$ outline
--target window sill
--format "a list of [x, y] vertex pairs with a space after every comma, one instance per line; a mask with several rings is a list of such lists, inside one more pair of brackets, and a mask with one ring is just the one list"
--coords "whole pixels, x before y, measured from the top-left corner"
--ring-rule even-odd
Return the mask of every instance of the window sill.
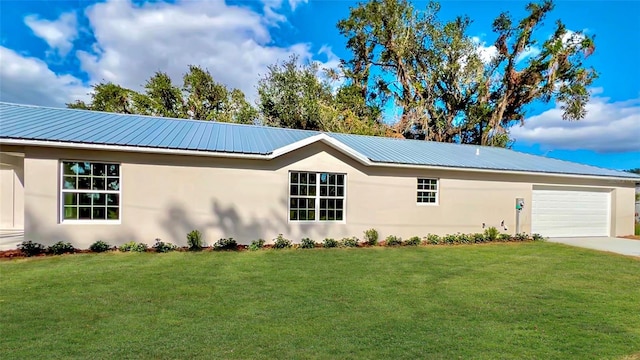
[[416, 206], [426, 206], [428, 207], [439, 206], [439, 203], [435, 202], [437, 203], [416, 203]]
[[59, 223], [62, 225], [119, 225], [121, 224], [121, 220], [64, 220]]

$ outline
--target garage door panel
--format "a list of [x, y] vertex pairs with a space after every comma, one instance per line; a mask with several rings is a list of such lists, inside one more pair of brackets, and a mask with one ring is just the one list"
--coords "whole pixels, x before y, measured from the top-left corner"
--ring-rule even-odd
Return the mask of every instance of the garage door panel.
[[532, 232], [551, 237], [582, 236], [609, 236], [610, 203], [610, 192], [584, 190], [534, 189], [532, 200]]

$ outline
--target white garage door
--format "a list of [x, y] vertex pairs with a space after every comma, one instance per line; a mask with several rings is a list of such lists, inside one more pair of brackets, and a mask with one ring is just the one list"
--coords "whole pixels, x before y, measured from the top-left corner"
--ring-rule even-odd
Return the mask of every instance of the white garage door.
[[609, 236], [610, 202], [610, 192], [579, 189], [572, 190], [562, 189], [534, 189], [532, 196], [532, 233], [538, 233], [547, 237], [597, 236]]

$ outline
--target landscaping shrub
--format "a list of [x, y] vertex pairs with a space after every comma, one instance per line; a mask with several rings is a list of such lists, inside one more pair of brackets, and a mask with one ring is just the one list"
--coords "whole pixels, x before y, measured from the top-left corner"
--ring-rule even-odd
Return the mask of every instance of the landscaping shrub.
[[289, 248], [293, 245], [292, 244], [291, 240], [287, 239], [281, 234], [279, 234], [274, 240], [273, 248], [276, 249], [280, 249]]
[[250, 245], [249, 248], [250, 251], [256, 251], [263, 248], [265, 243], [265, 240], [263, 239], [259, 239], [257, 240], [253, 240]]
[[513, 240], [518, 241], [527, 241], [529, 240], [529, 236], [525, 233], [517, 233], [513, 238]]
[[237, 248], [237, 242], [232, 238], [222, 238], [213, 244], [213, 249], [216, 250], [236, 250]]
[[326, 248], [334, 248], [339, 246], [339, 242], [336, 240], [332, 238], [325, 238], [323, 241], [323, 247]]
[[502, 233], [498, 236], [499, 241], [504, 242], [509, 242], [511, 240], [511, 236], [510, 234]]
[[427, 243], [433, 245], [437, 245], [441, 243], [441, 241], [442, 241], [440, 236], [435, 234], [428, 234], [426, 238], [427, 239]]
[[466, 244], [473, 243], [473, 239], [471, 235], [459, 233], [460, 234], [457, 234], [458, 243], [462, 244]]
[[495, 227], [490, 227], [486, 229], [485, 229], [484, 233], [486, 241], [494, 241], [498, 238], [499, 234], [499, 230]]
[[389, 235], [385, 240], [385, 245], [388, 246], [393, 246], [402, 245], [402, 239], [403, 238], [392, 235]]
[[365, 243], [371, 246], [375, 246], [378, 245], [379, 233], [378, 235], [378, 231], [372, 228], [365, 231], [364, 232], [364, 237]]
[[457, 235], [453, 234], [448, 234], [442, 237], [442, 243], [449, 245], [452, 245], [458, 243], [458, 239]]
[[99, 253], [108, 251], [112, 248], [109, 244], [104, 241], [100, 240], [97, 241], [90, 245], [89, 249], [93, 252]]
[[303, 238], [302, 240], [301, 238], [300, 248], [307, 249], [315, 248], [316, 244], [317, 243], [313, 240], [309, 238]]
[[533, 233], [535, 234], [532, 234], [532, 240], [535, 241], [545, 241], [546, 239], [541, 235], [537, 233]]
[[358, 245], [359, 239], [356, 237], [352, 237], [350, 238], [343, 238], [340, 243], [341, 246], [346, 247], [357, 247]]
[[411, 246], [417, 246], [421, 244], [421, 239], [417, 236], [413, 236], [404, 242], [404, 245]]
[[177, 246], [171, 243], [166, 243], [162, 241], [158, 238], [157, 240], [156, 238], [156, 242], [152, 247], [156, 252], [160, 253], [164, 253], [176, 250]]
[[202, 250], [203, 247], [202, 234], [199, 230], [193, 230], [187, 234], [187, 244], [190, 251], [198, 251]]
[[144, 252], [147, 250], [148, 246], [144, 243], [136, 243], [135, 241], [131, 241], [129, 242], [124, 244], [119, 247], [120, 252]]
[[72, 244], [68, 242], [59, 241], [52, 245], [47, 248], [47, 252], [48, 254], [57, 255], [61, 255], [67, 253], [74, 253], [76, 250]]
[[486, 241], [484, 234], [480, 233], [475, 233], [470, 235], [474, 243], [482, 243]]
[[46, 249], [45, 246], [39, 243], [29, 240], [27, 241], [23, 241], [20, 245], [19, 243], [18, 248], [22, 253], [22, 254], [28, 257], [35, 256], [44, 253]]

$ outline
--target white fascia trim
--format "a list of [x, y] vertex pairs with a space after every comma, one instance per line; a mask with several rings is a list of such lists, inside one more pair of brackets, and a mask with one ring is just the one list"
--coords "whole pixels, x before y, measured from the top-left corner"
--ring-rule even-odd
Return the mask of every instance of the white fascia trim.
[[180, 155], [201, 156], [216, 157], [253, 159], [268, 160], [272, 157], [269, 155], [248, 154], [240, 153], [227, 153], [192, 150], [181, 150], [161, 148], [138, 147], [134, 146], [110, 145], [78, 143], [36, 140], [12, 139], [0, 139], [0, 144], [5, 145], [34, 146], [52, 147], [78, 149], [93, 150], [130, 152], [147, 153]]
[[277, 149], [270, 154], [265, 155], [200, 151], [194, 150], [183, 150], [114, 145], [91, 144], [36, 140], [14, 139], [0, 139], [0, 144], [7, 145], [53, 147], [98, 150], [166, 154], [213, 157], [270, 160], [316, 142], [321, 141], [344, 153], [367, 166], [446, 171], [457, 171], [485, 173], [538, 176], [603, 180], [630, 181], [638, 183], [640, 179], [634, 178], [588, 175], [551, 173], [524, 171], [500, 170], [422, 165], [389, 163], [373, 162], [368, 158], [337, 140], [325, 134], [321, 133]]
[[368, 166], [375, 165], [370, 160], [370, 159], [339, 141], [323, 133], [321, 133], [304, 139], [274, 150], [270, 158], [275, 158], [303, 147], [320, 141], [344, 153], [358, 161]]

